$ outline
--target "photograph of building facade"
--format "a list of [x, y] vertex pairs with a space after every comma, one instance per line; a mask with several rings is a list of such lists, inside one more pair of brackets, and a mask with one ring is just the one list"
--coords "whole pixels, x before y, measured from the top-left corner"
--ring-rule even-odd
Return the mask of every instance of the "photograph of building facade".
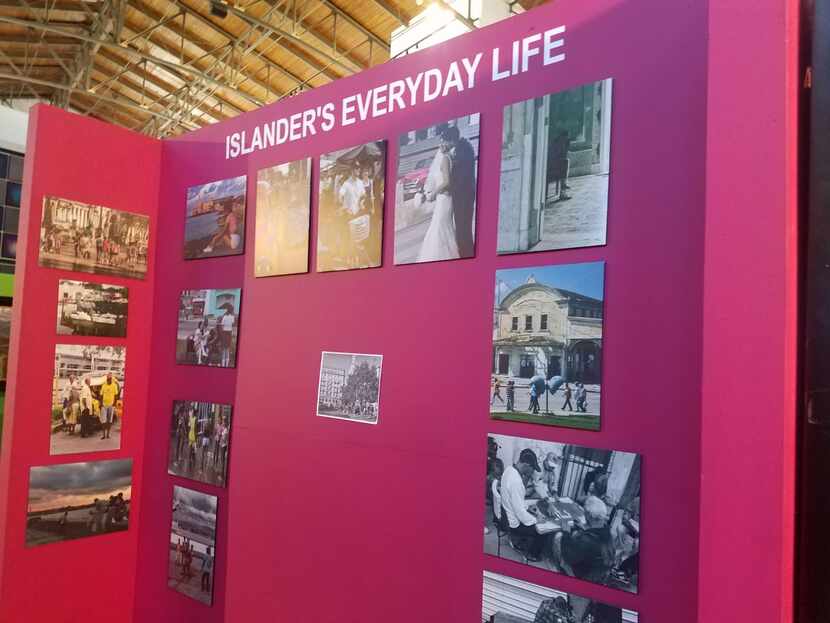
[[510, 253], [605, 245], [610, 163], [612, 80], [606, 79], [560, 92], [506, 106], [503, 115], [501, 174], [499, 208], [498, 253]]
[[379, 416], [379, 394], [382, 364], [382, 355], [373, 355], [352, 353], [322, 352], [318, 390], [317, 415], [366, 423], [376, 424]]

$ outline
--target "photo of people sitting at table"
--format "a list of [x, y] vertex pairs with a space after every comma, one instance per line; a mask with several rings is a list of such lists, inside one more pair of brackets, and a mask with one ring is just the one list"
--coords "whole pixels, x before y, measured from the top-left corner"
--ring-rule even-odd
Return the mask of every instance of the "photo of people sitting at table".
[[604, 450], [560, 443], [491, 434], [488, 438], [484, 540], [485, 553], [632, 593], [638, 593], [640, 520], [640, 456], [634, 453]]

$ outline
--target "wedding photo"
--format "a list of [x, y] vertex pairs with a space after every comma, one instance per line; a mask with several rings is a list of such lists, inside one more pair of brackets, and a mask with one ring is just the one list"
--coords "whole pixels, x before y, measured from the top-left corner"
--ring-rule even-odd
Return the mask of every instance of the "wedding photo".
[[309, 239], [311, 188], [310, 184], [311, 168], [311, 157], [259, 170], [257, 177], [255, 248], [255, 277], [262, 277], [306, 273], [309, 269]]
[[484, 570], [483, 577], [482, 616], [481, 623], [638, 623], [638, 613], [604, 603], [511, 577]]
[[39, 265], [51, 268], [131, 278], [143, 279], [146, 275], [150, 224], [147, 216], [55, 197], [46, 196], [43, 200], [42, 221], [40, 231]]
[[187, 191], [184, 254], [184, 259], [198, 259], [242, 254], [244, 250], [246, 187], [247, 179], [245, 175], [191, 187]]
[[70, 280], [60, 280], [58, 287], [58, 308], [57, 331], [58, 335], [71, 335], [117, 337], [126, 337], [128, 302], [128, 288], [114, 285]]
[[228, 289], [185, 290], [181, 293], [178, 322], [176, 362], [180, 364], [199, 365], [232, 368], [236, 366], [236, 355], [238, 339], [238, 329], [241, 298], [241, 288]]
[[227, 472], [231, 425], [231, 405], [205, 402], [183, 401], [174, 401], [170, 432], [170, 445], [168, 455], [168, 473], [174, 475], [217, 486], [225, 486], [227, 482]]
[[496, 270], [493, 315], [493, 340], [489, 394], [491, 418], [592, 430], [600, 430], [603, 343], [604, 262], [591, 262]]
[[52, 390], [50, 454], [55, 455], [115, 450], [120, 449], [124, 415], [124, 386], [126, 346], [106, 346], [59, 344], [55, 348], [55, 363]]
[[605, 245], [609, 188], [612, 97], [612, 82], [609, 78], [506, 106], [503, 113], [502, 146], [497, 249], [500, 254], [542, 251]]
[[326, 154], [320, 156], [320, 170], [318, 190], [317, 272], [323, 272], [378, 267], [381, 262], [385, 173], [387, 145], [385, 141], [376, 141]]
[[207, 605], [212, 605], [216, 551], [215, 546], [218, 497], [179, 486], [174, 486], [173, 490], [171, 530], [169, 540], [168, 587]]
[[318, 388], [317, 415], [321, 416], [377, 425], [379, 414], [379, 395], [383, 355], [330, 352], [323, 352], [321, 358], [320, 374]]
[[34, 546], [128, 530], [131, 493], [132, 459], [122, 459], [31, 467], [29, 471], [29, 491], [26, 530], [26, 546]]
[[395, 195], [395, 264], [417, 263], [473, 257], [475, 253], [475, 214], [480, 114], [473, 114], [401, 135], [399, 139], [399, 154]]
[[639, 563], [641, 458], [639, 454], [598, 449], [554, 442], [490, 434], [488, 440], [484, 518], [484, 553], [631, 593], [638, 593]]

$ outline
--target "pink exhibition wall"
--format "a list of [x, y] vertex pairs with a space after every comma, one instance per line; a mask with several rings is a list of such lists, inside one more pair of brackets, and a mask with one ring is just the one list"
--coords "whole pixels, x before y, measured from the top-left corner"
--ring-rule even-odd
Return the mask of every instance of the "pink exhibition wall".
[[[795, 296], [794, 118], [784, 96], [791, 97], [795, 63], [794, 2], [771, 2], [744, 11], [733, 1], [659, 3], [630, 0], [560, 0], [504, 22], [215, 126], [162, 142], [39, 106], [30, 129], [18, 278], [8, 411], [0, 468], [0, 622], [34, 621], [172, 623], [268, 621], [353, 622], [475, 621], [481, 610], [481, 571], [487, 569], [636, 610], [645, 623], [775, 623], [791, 621]], [[129, 532], [26, 550], [23, 546], [28, 467], [51, 462], [43, 421], [52, 359], [56, 281], [63, 273], [36, 266], [40, 197], [48, 193], [152, 214], [150, 274], [145, 282], [126, 280], [131, 289], [128, 373], [132, 394], [122, 451], [71, 459], [134, 457], [134, 513]], [[387, 190], [397, 162], [397, 137], [403, 132], [478, 111], [481, 117], [476, 258], [405, 267], [393, 265], [393, 197], [387, 192], [382, 268], [253, 279], [256, 171], [264, 167], [312, 155], [314, 189], [320, 153], [376, 139], [388, 139]], [[490, 432], [642, 453], [641, 593], [632, 595], [487, 556], [481, 551], [486, 437]], [[597, 260], [606, 261], [602, 430], [593, 432], [490, 421], [487, 412], [494, 270]], [[614, 79], [608, 243], [605, 247], [505, 256], [495, 255], [503, 106], [608, 76]], [[225, 160], [224, 136], [484, 50], [477, 89], [237, 159]], [[176, 483], [219, 496], [215, 604], [209, 608], [166, 588], [172, 486]], [[228, 490], [167, 476], [168, 427], [173, 399], [234, 402]], [[183, 288], [243, 287], [238, 367], [231, 371], [174, 364], [178, 296]], [[185, 191], [194, 184], [248, 174], [247, 252], [241, 257], [183, 261]], [[379, 425], [372, 427], [313, 416], [322, 349], [384, 354]], [[565, 24], [566, 61], [490, 84], [490, 49]], [[82, 600], [68, 578], [99, 576], [111, 569], [116, 589]], [[315, 241], [317, 204], [313, 192], [311, 241]]]

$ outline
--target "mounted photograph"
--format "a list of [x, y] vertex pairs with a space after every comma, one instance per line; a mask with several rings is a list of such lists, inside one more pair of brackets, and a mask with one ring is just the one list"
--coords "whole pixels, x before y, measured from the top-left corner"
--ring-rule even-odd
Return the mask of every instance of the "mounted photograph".
[[173, 490], [171, 530], [169, 540], [168, 587], [204, 604], [212, 606], [213, 598], [217, 509], [218, 497], [179, 486], [174, 486]]
[[311, 169], [311, 157], [259, 170], [257, 176], [255, 247], [255, 277], [262, 277], [306, 273], [309, 269], [309, 240], [311, 189], [310, 183]]
[[604, 262], [593, 262], [497, 270], [495, 276], [492, 353], [489, 396], [491, 418], [592, 430], [599, 430], [600, 424], [603, 341]]
[[503, 113], [502, 146], [497, 251], [502, 254], [597, 246], [605, 245], [609, 188], [612, 96], [612, 80], [609, 78], [506, 106]]
[[349, 420], [362, 423], [377, 424], [379, 415], [379, 395], [383, 355], [330, 352], [323, 352], [321, 358], [320, 374], [318, 387], [317, 416]]
[[631, 593], [638, 593], [639, 567], [641, 457], [634, 453], [598, 449], [549, 441], [490, 434], [488, 440], [484, 517], [484, 553]]
[[317, 272], [323, 272], [378, 267], [383, 262], [381, 257], [386, 156], [386, 141], [374, 141], [365, 144], [324, 154], [320, 158], [320, 169], [318, 191]]
[[32, 546], [99, 535], [127, 530], [129, 526], [129, 510], [131, 497], [132, 459], [123, 459], [32, 467], [29, 471], [29, 489], [26, 531], [26, 546]]
[[199, 259], [243, 254], [244, 250], [246, 193], [246, 175], [236, 177], [191, 187], [187, 190], [184, 253], [184, 259]]
[[64, 344], [58, 344], [55, 348], [55, 358], [52, 394], [50, 454], [54, 455], [115, 450], [120, 449], [124, 414], [124, 388], [126, 347]]
[[475, 253], [475, 216], [480, 114], [472, 114], [400, 135], [397, 177], [395, 189], [395, 236], [394, 243], [395, 265], [474, 257]]
[[241, 288], [224, 289], [186, 290], [181, 293], [178, 321], [176, 363], [183, 364], [235, 368], [238, 337], [238, 328], [241, 298]]
[[174, 475], [217, 486], [227, 486], [227, 464], [231, 425], [231, 405], [206, 402], [184, 401], [174, 401], [170, 430], [170, 444], [168, 456], [168, 473]]
[[55, 197], [47, 196], [44, 199], [40, 232], [39, 264], [44, 267], [131, 278], [144, 279], [146, 272], [150, 229], [149, 216], [142, 215]]
[[72, 335], [114, 337], [126, 337], [128, 305], [128, 288], [114, 285], [70, 280], [60, 280], [58, 287], [58, 308], [57, 335]]

